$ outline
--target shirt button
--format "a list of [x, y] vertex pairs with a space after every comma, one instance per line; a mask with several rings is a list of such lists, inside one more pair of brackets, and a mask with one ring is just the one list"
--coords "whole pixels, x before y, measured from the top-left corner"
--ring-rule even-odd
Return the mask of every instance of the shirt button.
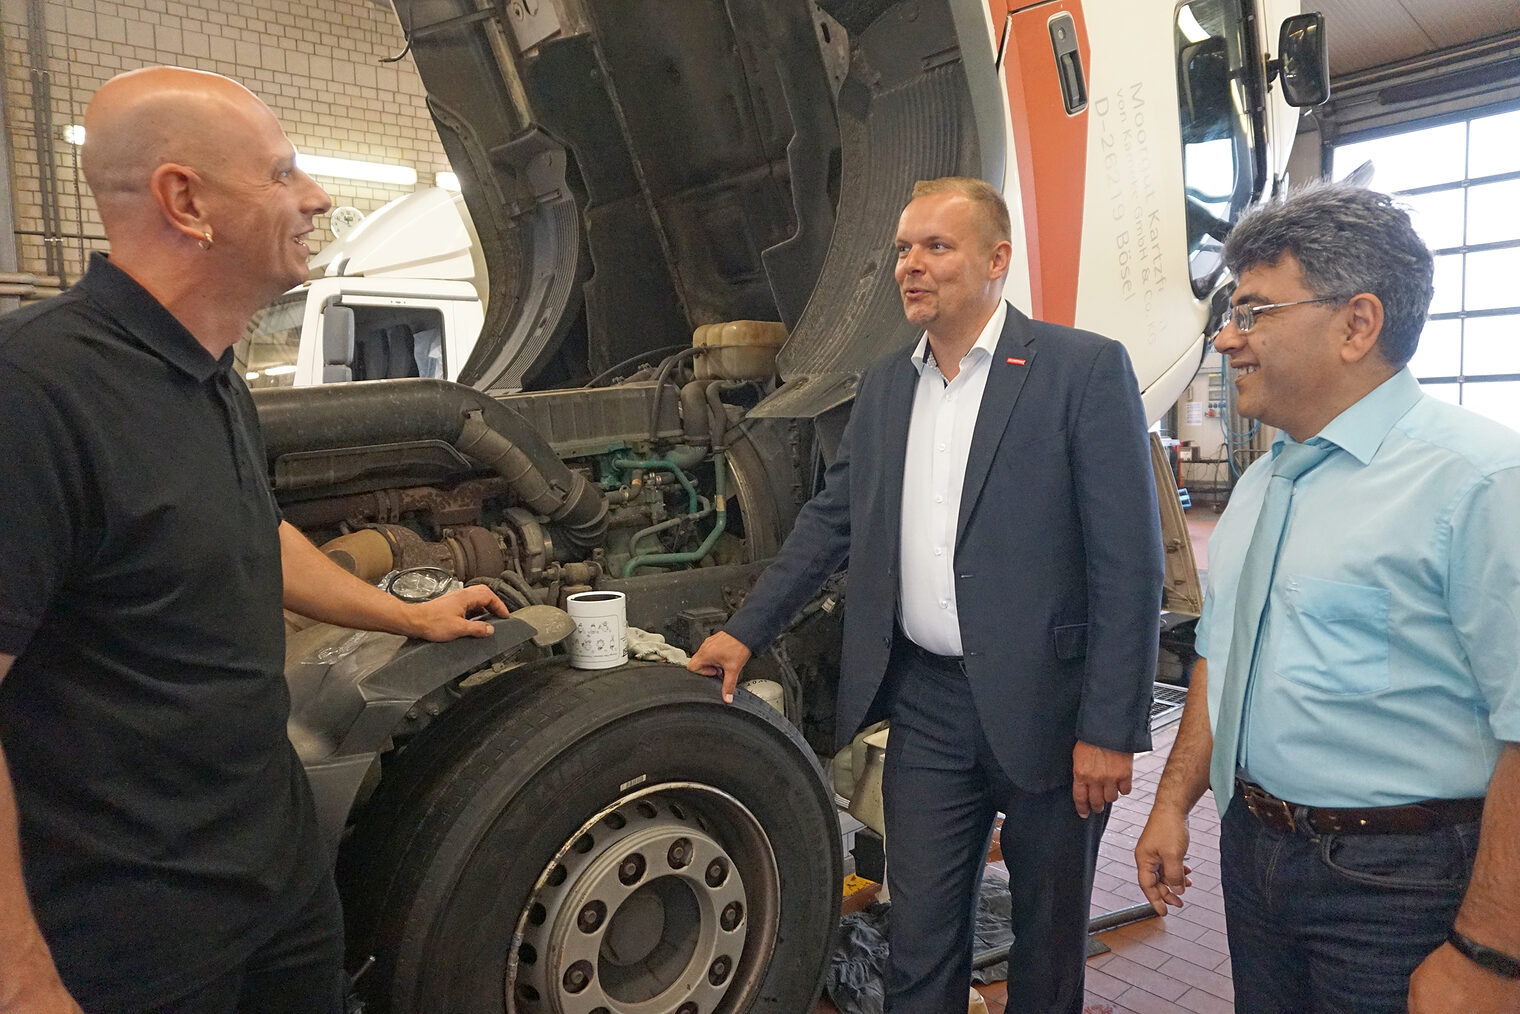
[[949, 606], [948, 600], [943, 600], [943, 598], [940, 602], [940, 607], [943, 609], [948, 609], [948, 604]]
[[940, 443], [937, 447], [938, 450], [942, 452], [946, 450], [946, 444]]
[[944, 495], [936, 495], [934, 499], [934, 503], [944, 503]]
[[935, 556], [938, 557], [943, 555], [943, 548], [935, 548], [934, 553]]

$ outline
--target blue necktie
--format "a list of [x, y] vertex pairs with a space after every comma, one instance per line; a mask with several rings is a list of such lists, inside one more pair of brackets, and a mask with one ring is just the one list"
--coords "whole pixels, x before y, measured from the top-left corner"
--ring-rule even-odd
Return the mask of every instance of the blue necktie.
[[1210, 783], [1222, 818], [1233, 792], [1244, 706], [1258, 651], [1261, 622], [1265, 610], [1296, 479], [1324, 458], [1335, 446], [1327, 443], [1306, 444], [1290, 443], [1283, 446], [1274, 461], [1267, 491], [1246, 555], [1237, 586], [1231, 645], [1224, 672], [1219, 716], [1215, 726], [1210, 772]]

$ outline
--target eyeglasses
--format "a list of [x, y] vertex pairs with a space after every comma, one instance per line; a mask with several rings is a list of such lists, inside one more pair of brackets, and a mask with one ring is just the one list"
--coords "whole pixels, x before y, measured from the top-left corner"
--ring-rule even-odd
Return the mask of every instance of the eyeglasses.
[[1222, 331], [1225, 326], [1232, 323], [1239, 332], [1246, 333], [1252, 330], [1257, 315], [1267, 311], [1298, 305], [1341, 301], [1340, 297], [1330, 296], [1279, 303], [1256, 305], [1237, 305], [1226, 310], [1216, 323], [1215, 333]]

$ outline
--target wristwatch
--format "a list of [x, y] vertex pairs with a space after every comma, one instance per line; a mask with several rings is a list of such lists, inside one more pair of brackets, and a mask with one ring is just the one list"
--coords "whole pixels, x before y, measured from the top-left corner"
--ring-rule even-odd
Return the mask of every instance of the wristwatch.
[[1479, 966], [1502, 977], [1513, 979], [1520, 979], [1520, 960], [1503, 952], [1475, 942], [1453, 928], [1448, 935], [1448, 941], [1454, 949]]

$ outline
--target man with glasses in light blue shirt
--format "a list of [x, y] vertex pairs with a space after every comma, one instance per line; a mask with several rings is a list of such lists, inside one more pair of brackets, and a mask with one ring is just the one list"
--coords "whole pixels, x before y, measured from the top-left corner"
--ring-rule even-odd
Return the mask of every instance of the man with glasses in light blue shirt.
[[1220, 860], [1237, 1009], [1244, 1014], [1520, 1011], [1520, 434], [1423, 394], [1408, 370], [1432, 295], [1432, 258], [1403, 213], [1383, 195], [1347, 185], [1315, 185], [1245, 217], [1230, 235], [1223, 254], [1240, 281], [1214, 344], [1228, 358], [1240, 412], [1280, 429], [1271, 452], [1243, 475], [1209, 545], [1209, 592], [1196, 637], [1199, 656], [1181, 726], [1136, 855], [1139, 881], [1159, 913], [1180, 902], [1186, 885], [1187, 813], [1212, 784], [1222, 817]]

